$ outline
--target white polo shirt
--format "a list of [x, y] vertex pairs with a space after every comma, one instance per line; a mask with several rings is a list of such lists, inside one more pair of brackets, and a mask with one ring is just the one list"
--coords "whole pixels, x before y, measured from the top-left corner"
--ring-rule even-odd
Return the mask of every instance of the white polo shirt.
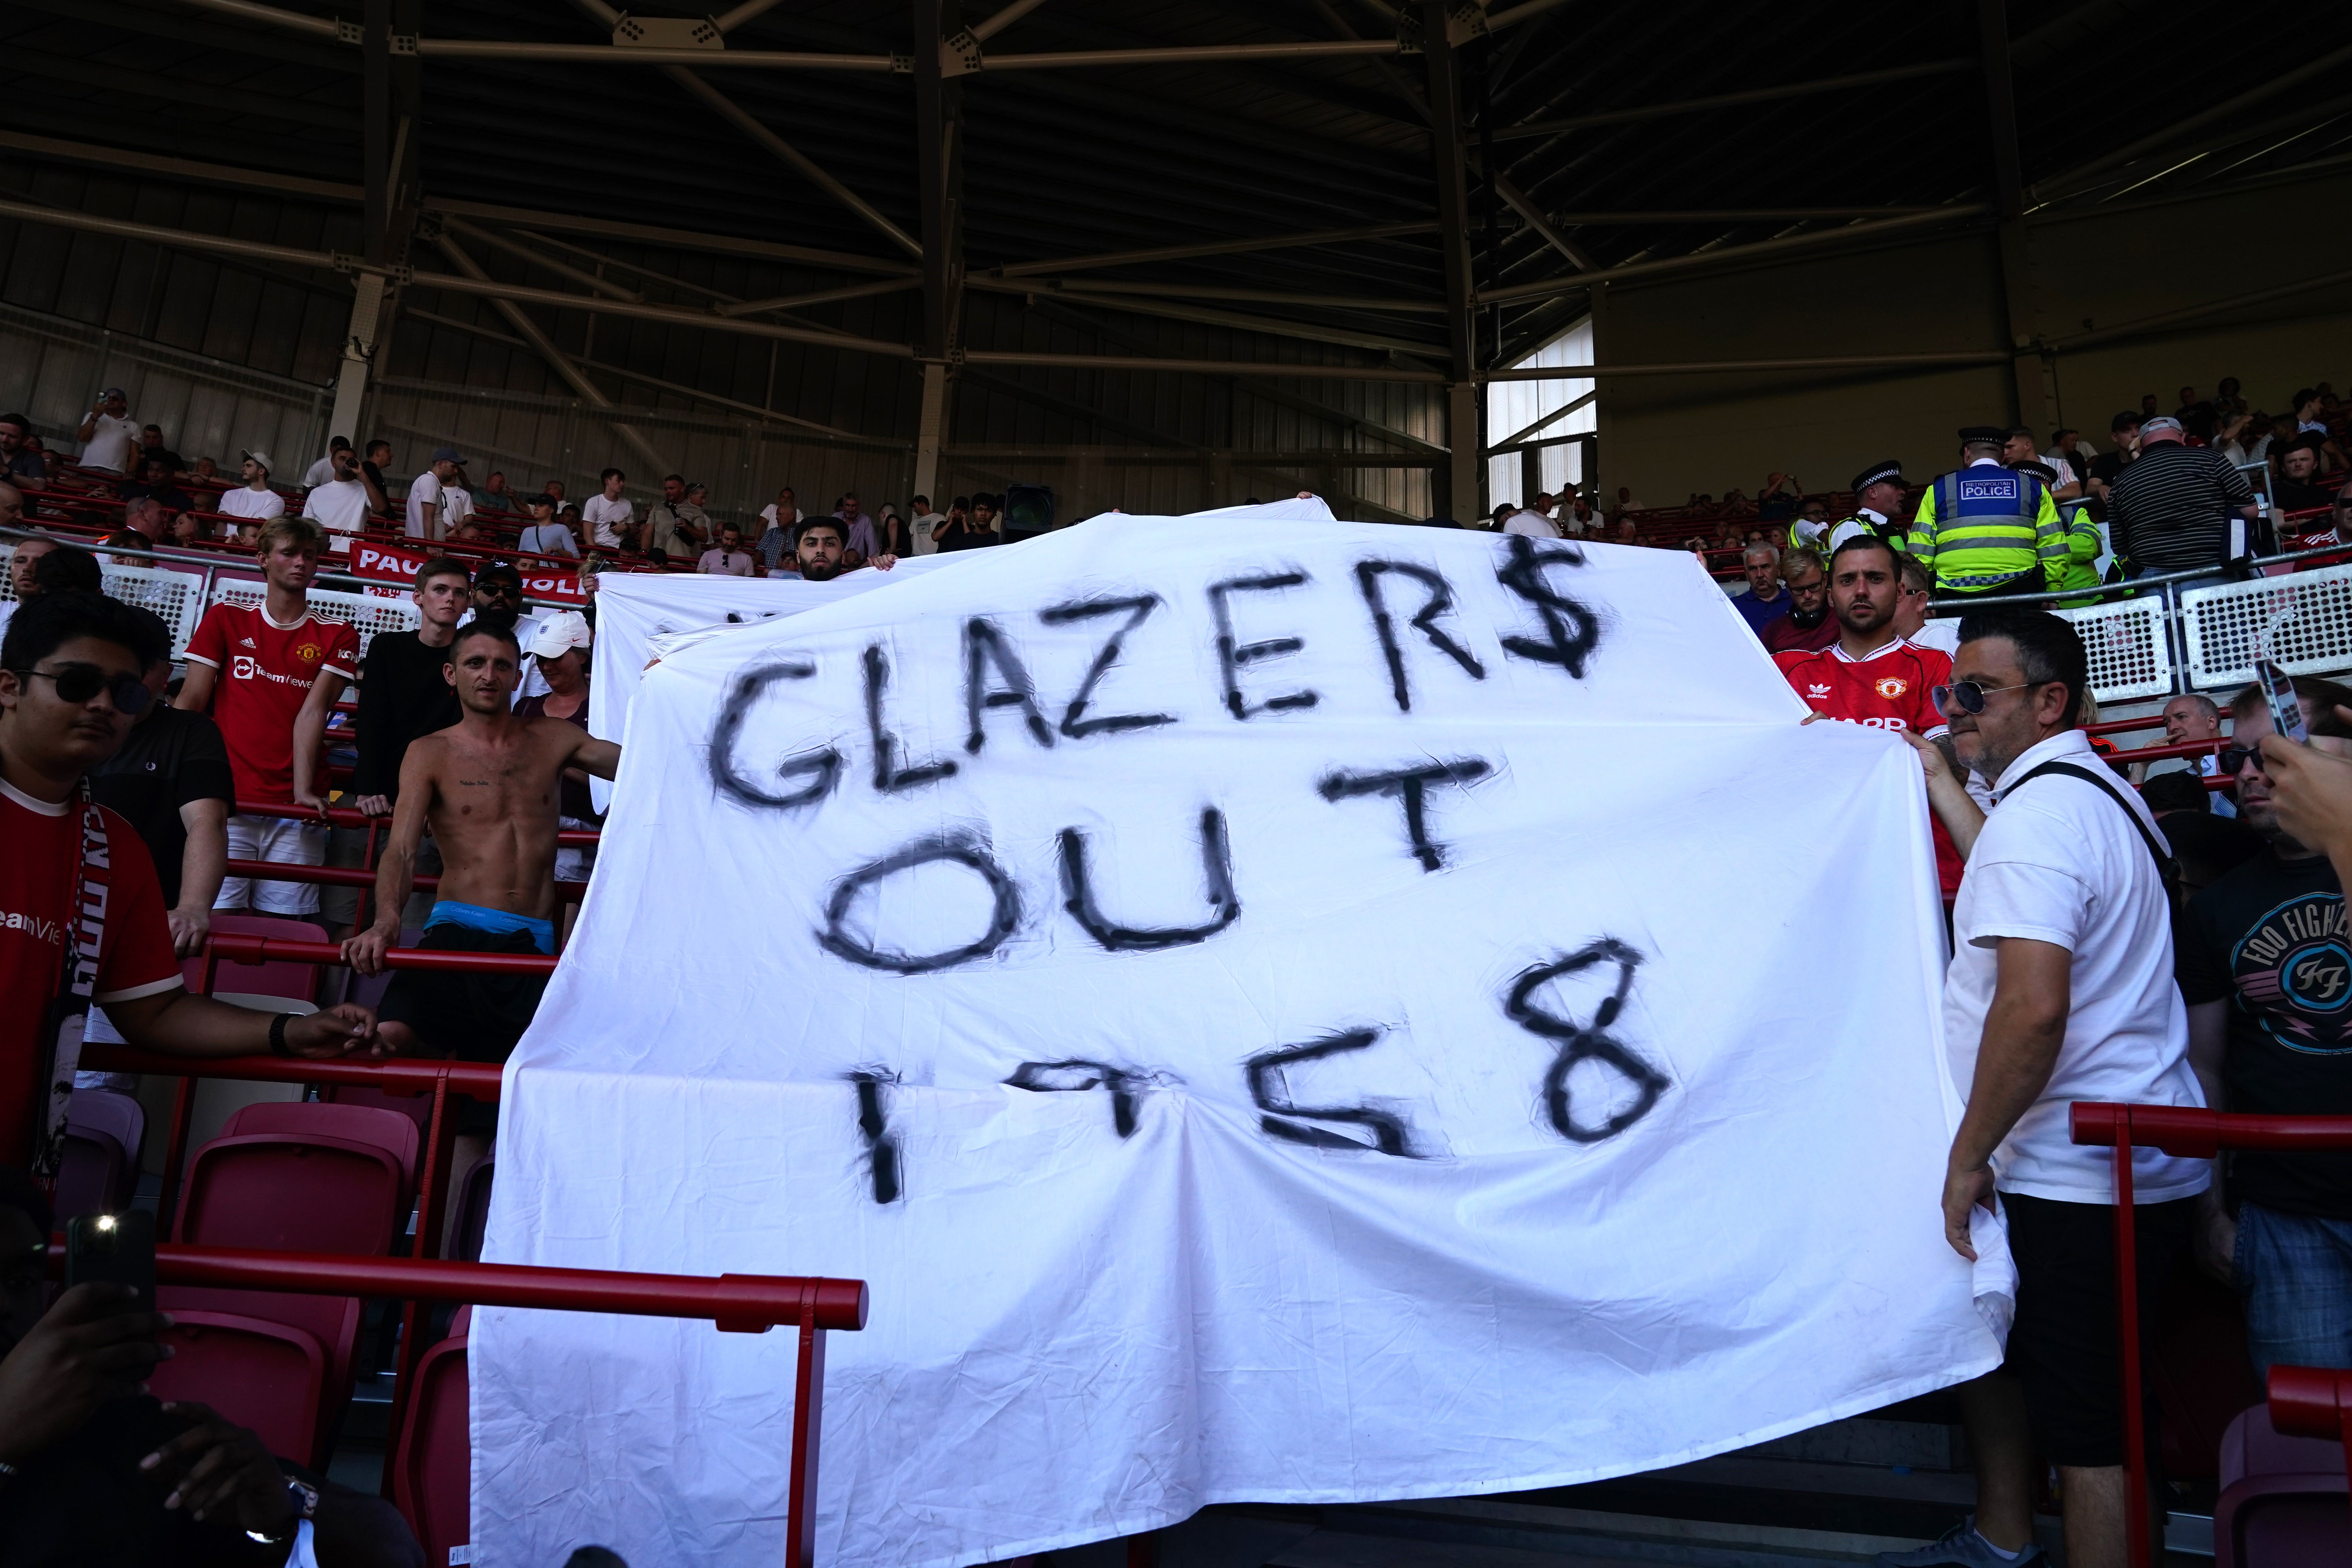
[[587, 500], [582, 508], [582, 515], [594, 547], [609, 550], [621, 548], [620, 530], [632, 526], [634, 519], [633, 503], [625, 499], [608, 499], [600, 492]]
[[[2083, 731], [2070, 730], [2028, 749], [1995, 781], [1995, 804], [1969, 858], [1955, 907], [1956, 948], [1944, 992], [1947, 1044], [1958, 1086], [1969, 1093], [1997, 977], [1997, 942], [2005, 936], [2050, 942], [2071, 952], [2071, 1013], [2051, 1081], [2013, 1128], [1993, 1159], [1999, 1190], [2063, 1202], [2114, 1203], [2112, 1150], [2070, 1142], [2070, 1105], [2081, 1100], [2202, 1108], [2202, 1091], [2189, 1064], [2186, 1009], [2174, 980], [2170, 914], [2156, 864], [2115, 795], [2153, 833], [2155, 823], [2134, 790], [2118, 779], [2113, 791], [2079, 778], [2049, 775], [2020, 789], [2017, 783], [2045, 762], [2062, 760], [2112, 778]], [[2194, 1195], [2210, 1184], [2210, 1163], [2141, 1149], [2134, 1159], [2135, 1200], [2148, 1204]]]
[[137, 421], [128, 416], [111, 416], [100, 412], [94, 419], [92, 437], [85, 446], [79, 460], [81, 466], [121, 472], [131, 472], [133, 459], [139, 449], [142, 429]]

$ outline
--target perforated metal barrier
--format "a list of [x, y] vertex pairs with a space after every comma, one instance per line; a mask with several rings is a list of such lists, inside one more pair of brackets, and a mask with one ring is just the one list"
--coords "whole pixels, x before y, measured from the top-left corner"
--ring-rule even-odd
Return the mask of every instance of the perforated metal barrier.
[[2105, 703], [2169, 694], [2173, 688], [2173, 663], [2168, 651], [2161, 599], [2134, 599], [2058, 612], [2073, 621], [2083, 638], [2088, 657], [2092, 688], [2098, 700]]
[[2332, 673], [2352, 668], [2352, 564], [2192, 591], [2181, 596], [2190, 680], [2198, 689], [2241, 685], [2254, 679], [2258, 643], [2267, 626], [2278, 620], [2270, 637], [2270, 657], [2290, 674]]

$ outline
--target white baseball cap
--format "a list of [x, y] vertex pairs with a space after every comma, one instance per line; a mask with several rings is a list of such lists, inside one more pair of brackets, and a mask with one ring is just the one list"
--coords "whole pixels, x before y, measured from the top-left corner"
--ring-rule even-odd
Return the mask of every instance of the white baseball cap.
[[241, 454], [241, 460], [251, 460], [258, 464], [268, 472], [274, 472], [274, 464], [268, 453], [261, 450], [244, 450]]
[[526, 651], [539, 658], [559, 658], [572, 647], [587, 648], [593, 645], [593, 631], [585, 616], [576, 611], [565, 610], [550, 615], [535, 632]]

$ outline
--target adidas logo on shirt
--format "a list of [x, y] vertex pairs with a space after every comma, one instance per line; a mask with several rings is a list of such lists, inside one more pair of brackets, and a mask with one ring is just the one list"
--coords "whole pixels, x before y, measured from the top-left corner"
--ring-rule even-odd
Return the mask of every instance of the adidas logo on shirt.
[[256, 648], [257, 645], [251, 637], [240, 638], [238, 646], [247, 648]]

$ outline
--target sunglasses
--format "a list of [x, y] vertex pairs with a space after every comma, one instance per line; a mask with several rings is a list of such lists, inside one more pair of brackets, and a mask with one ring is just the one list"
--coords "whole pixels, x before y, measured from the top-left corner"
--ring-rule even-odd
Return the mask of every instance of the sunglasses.
[[497, 579], [485, 583], [476, 583], [473, 592], [485, 596], [519, 597], [521, 590], [517, 586]]
[[1940, 712], [1955, 703], [1962, 711], [1970, 715], [1979, 715], [1985, 711], [1985, 699], [1989, 695], [2010, 690], [2026, 689], [2042, 683], [2021, 683], [2008, 687], [1989, 689], [1975, 681], [1964, 680], [1947, 685], [1937, 685], [1931, 688], [1931, 701]]
[[2261, 767], [2263, 760], [2259, 747], [2231, 746], [2223, 748], [2218, 754], [2218, 764], [2221, 773], [2225, 776], [2235, 776], [2250, 762]]
[[108, 675], [94, 665], [68, 664], [58, 671], [29, 669], [19, 671], [20, 676], [36, 676], [54, 680], [59, 700], [73, 706], [86, 703], [105, 689], [117, 711], [128, 717], [137, 717], [152, 704], [152, 694], [139, 677], [127, 674]]

